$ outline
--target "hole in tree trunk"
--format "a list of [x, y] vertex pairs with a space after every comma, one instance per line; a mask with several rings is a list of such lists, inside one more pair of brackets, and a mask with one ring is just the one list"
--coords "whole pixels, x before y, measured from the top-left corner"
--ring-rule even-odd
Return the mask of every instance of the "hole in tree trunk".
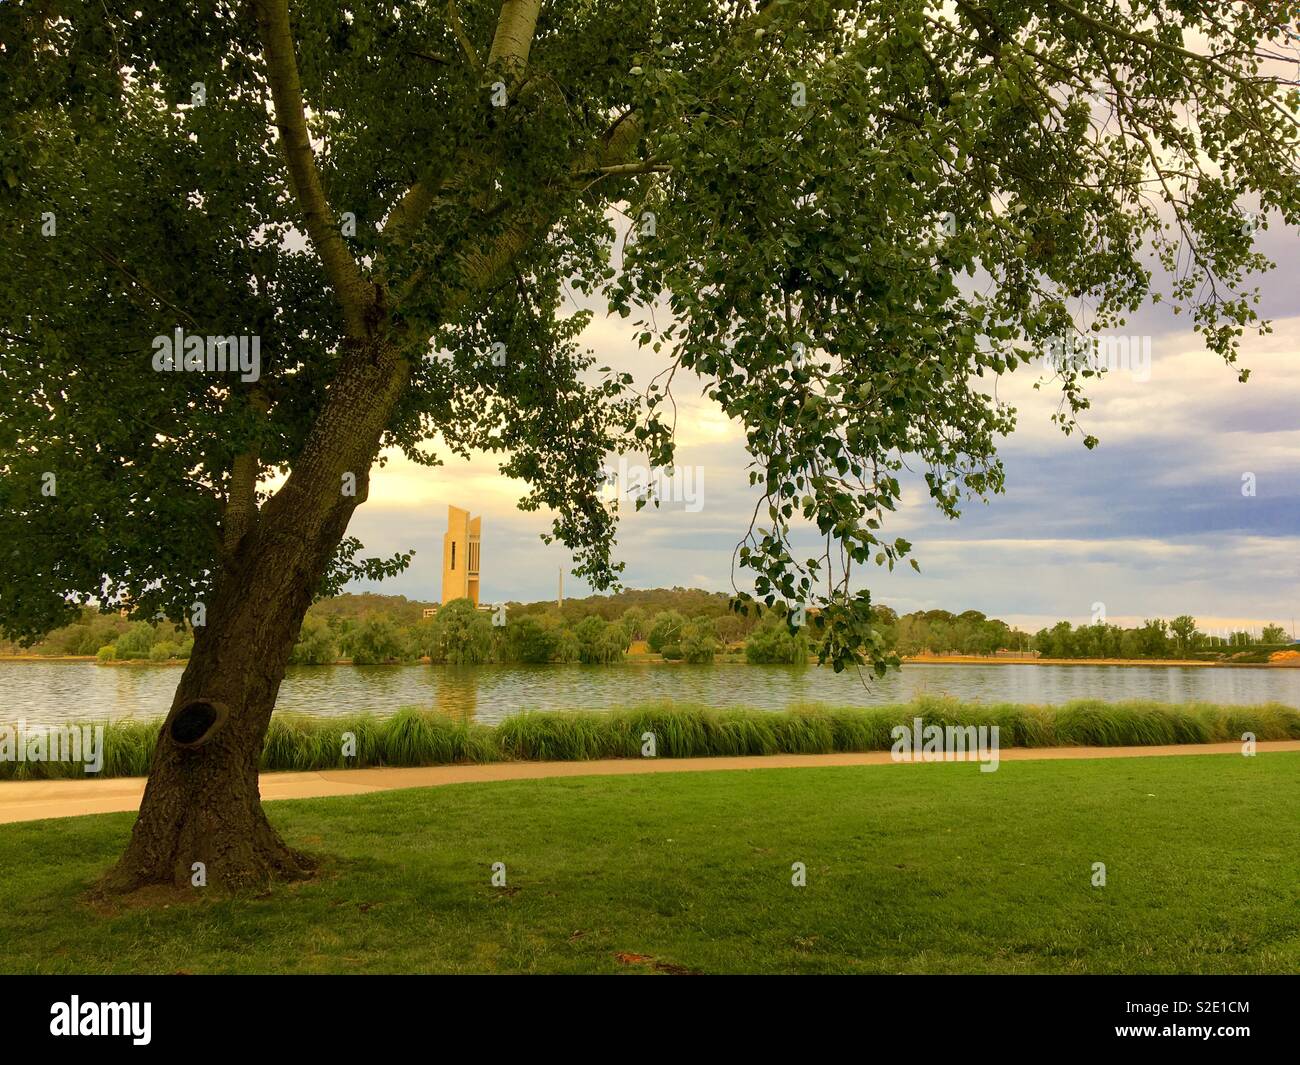
[[180, 707], [173, 716], [168, 726], [168, 732], [172, 740], [179, 746], [191, 749], [199, 747], [208, 742], [224, 723], [227, 713], [223, 704], [206, 700], [195, 700]]

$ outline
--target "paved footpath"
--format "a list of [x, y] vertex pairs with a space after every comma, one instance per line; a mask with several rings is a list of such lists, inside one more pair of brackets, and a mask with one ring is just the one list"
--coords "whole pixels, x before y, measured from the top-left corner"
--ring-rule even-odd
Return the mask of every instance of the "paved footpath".
[[[260, 790], [264, 801], [362, 794], [405, 788], [559, 777], [604, 776], [654, 773], [930, 763], [895, 763], [887, 750], [880, 752], [675, 759], [634, 759], [562, 762], [515, 762], [411, 768], [375, 768], [310, 772], [273, 772], [260, 775]], [[143, 794], [146, 778], [114, 778], [106, 779], [0, 782], [0, 823], [137, 810]], [[1000, 761], [1079, 759], [1203, 755], [1242, 755], [1240, 742], [1218, 744], [1116, 747], [1011, 748], [1000, 751]], [[1269, 741], [1257, 743], [1258, 752], [1300, 751], [1300, 741]]]

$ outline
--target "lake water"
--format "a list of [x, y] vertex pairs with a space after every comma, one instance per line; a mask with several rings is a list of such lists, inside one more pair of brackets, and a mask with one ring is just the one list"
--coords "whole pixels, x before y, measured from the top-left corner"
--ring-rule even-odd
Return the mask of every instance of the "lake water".
[[[291, 667], [280, 691], [278, 710], [335, 716], [362, 711], [385, 715], [406, 706], [438, 709], [453, 716], [491, 723], [527, 709], [606, 709], [664, 700], [776, 710], [801, 702], [855, 705], [904, 702], [919, 694], [947, 694], [969, 700], [1057, 704], [1081, 697], [1111, 700], [1142, 698], [1174, 703], [1202, 701], [1236, 704], [1279, 702], [1300, 708], [1300, 669], [909, 664], [881, 679], [817, 668], [723, 664], [709, 666], [626, 664], [618, 666], [451, 667], [422, 665], [359, 667]], [[181, 673], [180, 666], [100, 666], [92, 662], [0, 662], [0, 722], [49, 723], [62, 720], [155, 719], [165, 715]]]

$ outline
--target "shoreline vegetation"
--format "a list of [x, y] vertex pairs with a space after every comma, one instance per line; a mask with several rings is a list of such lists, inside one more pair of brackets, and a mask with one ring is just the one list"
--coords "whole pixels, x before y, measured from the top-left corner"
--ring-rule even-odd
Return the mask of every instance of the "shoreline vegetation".
[[[1279, 668], [1300, 668], [1300, 655], [1277, 658], [1267, 661], [1248, 661], [1176, 659], [1059, 658], [959, 655], [916, 655], [900, 659], [902, 665], [1032, 666], [1176, 667], [1260, 669]], [[94, 655], [74, 655], [10, 654], [0, 653], [0, 662], [86, 662], [108, 667], [183, 666], [186, 659], [104, 659]], [[359, 663], [345, 657], [329, 662], [309, 663], [315, 666], [400, 666], [437, 664], [427, 655], [417, 659]], [[680, 659], [667, 659], [658, 654], [628, 652], [618, 664], [643, 665], [687, 665]], [[751, 665], [742, 653], [718, 653], [711, 664], [724, 665]], [[808, 665], [816, 664], [816, 657], [809, 657]]]
[[[1137, 700], [1111, 703], [1080, 699], [1059, 706], [965, 702], [951, 698], [923, 697], [909, 703], [874, 707], [833, 707], [820, 704], [798, 705], [784, 711], [715, 708], [694, 704], [662, 703], [605, 711], [524, 712], [492, 726], [459, 720], [435, 711], [406, 708], [389, 717], [358, 714], [335, 718], [276, 713], [271, 720], [259, 767], [264, 771], [303, 771], [390, 766], [407, 767], [518, 761], [566, 761], [642, 757], [647, 733], [653, 734], [657, 757], [668, 758], [879, 751], [893, 748], [895, 726], [911, 730], [919, 717], [923, 727], [999, 726], [1001, 747], [1152, 746], [1242, 741], [1248, 734], [1258, 741], [1300, 739], [1300, 710], [1275, 703], [1247, 707], [1207, 703], [1169, 704]], [[126, 719], [104, 723], [100, 778], [146, 776], [161, 722]], [[0, 759], [0, 780], [86, 779], [82, 763]], [[53, 728], [95, 727], [98, 722], [81, 722]]]
[[[343, 594], [313, 603], [301, 627], [290, 663], [297, 665], [446, 663], [451, 665], [508, 664], [730, 663], [798, 665], [816, 659], [821, 637], [818, 612], [778, 606], [737, 614], [728, 595], [694, 589], [674, 588], [623, 592], [563, 602], [476, 604], [465, 598], [440, 605], [373, 593]], [[1200, 631], [1195, 618], [1151, 619], [1137, 627], [1123, 628], [1102, 622], [1076, 627], [1064, 621], [1031, 635], [977, 611], [926, 610], [903, 615], [877, 604], [871, 616], [876, 638], [891, 664], [1177, 665], [1300, 666], [1300, 647], [1279, 624], [1265, 625], [1258, 634], [1242, 631], [1211, 634]], [[188, 660], [195, 642], [191, 626], [81, 607], [71, 622], [28, 647], [0, 640], [0, 660], [98, 661], [107, 665], [143, 662], [174, 664]]]

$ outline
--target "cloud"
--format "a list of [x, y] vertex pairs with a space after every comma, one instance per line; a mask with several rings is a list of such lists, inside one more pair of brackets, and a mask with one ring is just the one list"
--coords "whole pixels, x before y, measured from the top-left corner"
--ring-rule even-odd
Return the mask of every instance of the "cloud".
[[[1097, 450], [1087, 451], [1078, 436], [1066, 437], [1049, 421], [1061, 398], [1050, 381], [1035, 391], [1032, 367], [998, 380], [998, 395], [1019, 410], [1019, 429], [1000, 448], [1008, 481], [1005, 495], [968, 504], [960, 522], [949, 522], [934, 508], [920, 475], [904, 475], [902, 504], [884, 531], [912, 539], [923, 570], [858, 571], [875, 595], [899, 609], [975, 609], [1010, 620], [1087, 619], [1094, 602], [1105, 602], [1112, 619], [1191, 614], [1230, 626], [1289, 620], [1300, 573], [1300, 297], [1293, 284], [1269, 289], [1275, 332], [1243, 338], [1241, 364], [1253, 371], [1246, 384], [1166, 309], [1148, 309], [1136, 324], [1152, 337], [1152, 367], [1149, 381], [1118, 371], [1091, 383], [1083, 427], [1101, 440]], [[356, 512], [351, 529], [375, 555], [416, 547], [412, 569], [378, 590], [437, 600], [446, 504], [465, 506], [484, 518], [484, 599], [537, 599], [553, 597], [557, 568], [571, 565], [565, 549], [540, 542], [551, 518], [514, 509], [526, 486], [503, 477], [488, 454], [428, 470], [395, 455], [373, 475], [370, 501]], [[631, 587], [687, 585], [729, 589], [734, 548], [747, 531], [757, 492], [748, 485], [743, 432], [703, 395], [697, 379], [678, 374], [678, 465], [699, 467], [704, 509], [691, 514], [679, 503], [623, 511], [617, 554], [626, 564], [625, 581]], [[601, 364], [629, 370], [643, 385], [661, 365], [637, 346], [631, 321], [597, 314], [584, 337]], [[586, 594], [586, 586], [569, 578], [565, 595]], [[804, 531], [796, 541], [811, 552], [819, 545]], [[1254, 495], [1242, 492], [1246, 474], [1253, 475]]]

